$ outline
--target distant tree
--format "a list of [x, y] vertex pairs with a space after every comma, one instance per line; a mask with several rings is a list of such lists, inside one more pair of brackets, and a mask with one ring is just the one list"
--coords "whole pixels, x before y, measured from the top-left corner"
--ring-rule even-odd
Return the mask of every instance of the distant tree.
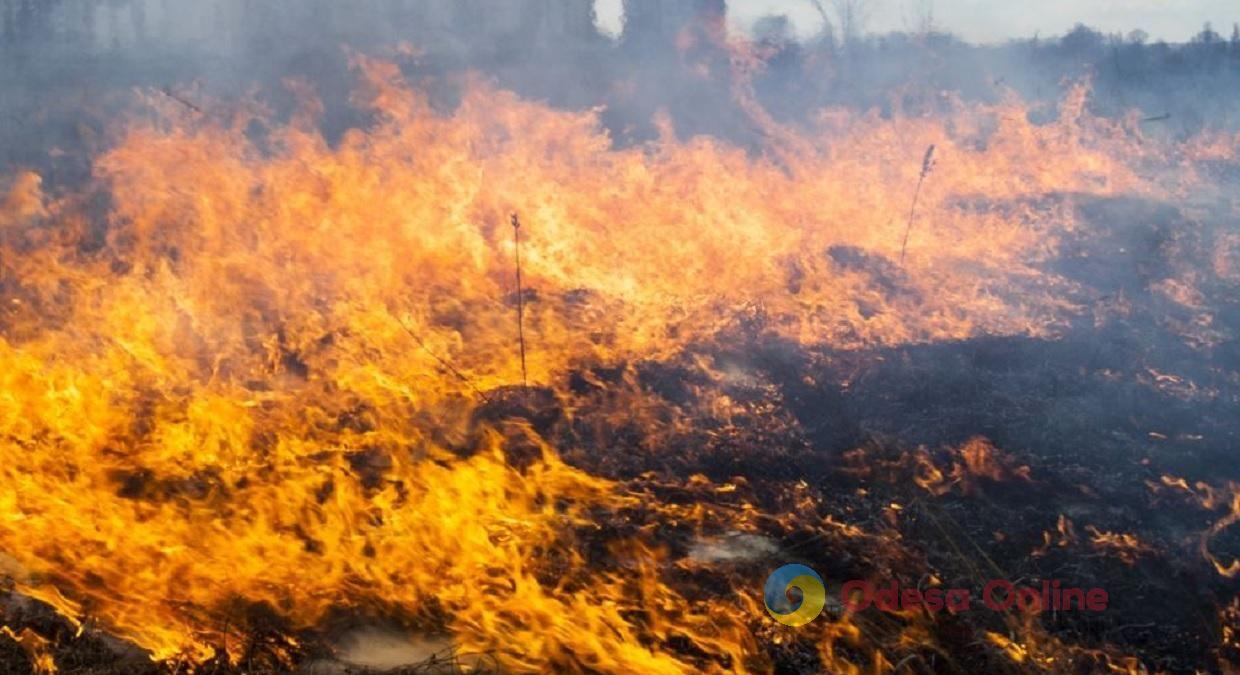
[[1127, 38], [1127, 42], [1133, 45], [1140, 46], [1145, 45], [1149, 38], [1149, 34], [1145, 31], [1140, 29], [1136, 29], [1128, 33]]
[[1234, 23], [1232, 34], [1230, 40], [1230, 47], [1233, 56], [1240, 58], [1240, 23]]
[[1192, 42], [1209, 46], [1221, 42], [1221, 38], [1220, 34], [1213, 30], [1211, 22], [1206, 22], [1203, 27], [1202, 31], [1192, 38]]
[[831, 16], [823, 4], [821, 0], [809, 0], [811, 4], [821, 17], [822, 25], [819, 35], [820, 41], [832, 48], [834, 47], [834, 28]]
[[869, 17], [870, 8], [867, 0], [831, 0], [840, 32], [841, 41], [846, 45], [857, 42], [864, 33], [865, 24]]
[[794, 39], [791, 21], [786, 15], [768, 15], [758, 19], [755, 23], [752, 31], [756, 40], [763, 44], [775, 46], [781, 46], [791, 43]]
[[1105, 39], [1103, 34], [1083, 24], [1078, 23], [1073, 29], [1061, 38], [1060, 45], [1065, 52], [1071, 55], [1085, 57], [1096, 54], [1105, 47]]
[[827, 9], [822, 0], [808, 0], [823, 19], [823, 34], [833, 33], [833, 23], [838, 25], [840, 41], [846, 46], [858, 40], [864, 31], [864, 25], [869, 15], [869, 5], [867, 0], [830, 0], [831, 12]]

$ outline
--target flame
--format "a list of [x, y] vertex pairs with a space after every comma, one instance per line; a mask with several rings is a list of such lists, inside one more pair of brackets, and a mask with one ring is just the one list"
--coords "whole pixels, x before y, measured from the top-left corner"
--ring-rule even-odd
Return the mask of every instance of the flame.
[[918, 485], [932, 494], [942, 496], [957, 487], [965, 494], [974, 494], [979, 490], [983, 479], [994, 482], [1006, 482], [1012, 480], [1027, 482], [1031, 481], [1031, 470], [1028, 466], [1018, 465], [1014, 459], [997, 448], [985, 438], [975, 437], [958, 448], [949, 449], [951, 467], [945, 471], [934, 460], [924, 449], [918, 451], [914, 457], [917, 473], [913, 480]]
[[1155, 549], [1132, 533], [1121, 533], [1102, 531], [1091, 525], [1086, 528], [1091, 534], [1091, 543], [1095, 548], [1108, 554], [1113, 555], [1127, 565], [1132, 566], [1142, 556], [1155, 554]]
[[[1139, 557], [1156, 554], [1156, 549], [1143, 541], [1135, 534], [1104, 531], [1092, 525], [1088, 525], [1084, 528], [1089, 534], [1089, 545], [1102, 554], [1112, 556], [1129, 566], [1135, 565]], [[1055, 531], [1043, 531], [1043, 543], [1032, 551], [1031, 555], [1035, 557], [1045, 556], [1052, 548], [1065, 548], [1079, 544], [1081, 539], [1072, 520], [1062, 514], [1058, 518]]]
[[1046, 555], [1052, 547], [1057, 548], [1065, 548], [1079, 543], [1079, 538], [1073, 521], [1061, 513], [1057, 520], [1055, 532], [1048, 530], [1043, 532], [1043, 544], [1032, 551], [1031, 556], [1038, 557]]
[[26, 652], [30, 659], [33, 672], [39, 675], [54, 675], [59, 672], [50, 650], [51, 641], [29, 628], [25, 628], [18, 632], [15, 632], [7, 626], [0, 626], [0, 634], [14, 641]]
[[1229, 578], [1240, 576], [1240, 559], [1225, 562], [1214, 554], [1210, 549], [1210, 543], [1223, 531], [1240, 521], [1240, 484], [1229, 481], [1220, 488], [1200, 480], [1191, 486], [1185, 478], [1167, 475], [1162, 475], [1159, 483], [1150, 482], [1148, 485], [1153, 492], [1157, 493], [1168, 488], [1184, 494], [1201, 508], [1210, 511], [1227, 511], [1224, 515], [1216, 521], [1198, 537], [1198, 552], [1222, 576]]
[[[1055, 123], [1037, 126], [1014, 97], [990, 106], [955, 102], [943, 117], [822, 112], [809, 130], [782, 130], [759, 156], [710, 138], [679, 139], [665, 119], [661, 139], [636, 148], [615, 146], [593, 112], [562, 112], [473, 81], [453, 112], [438, 111], [389, 64], [357, 57], [358, 103], [375, 121], [330, 145], [316, 129], [314, 101], [283, 126], [257, 110], [209, 104], [189, 111], [156, 95], [95, 164], [95, 181], [79, 194], [45, 194], [34, 173], [11, 178], [0, 216], [0, 548], [15, 560], [17, 587], [75, 621], [89, 618], [158, 659], [240, 658], [239, 607], [268, 606], [291, 633], [315, 628], [337, 609], [397, 614], [428, 630], [446, 629], [460, 651], [492, 654], [505, 669], [661, 673], [762, 669], [745, 598], [688, 599], [667, 580], [667, 554], [639, 540], [614, 542], [609, 565], [588, 565], [582, 532], [643, 503], [669, 522], [706, 516], [648, 504], [625, 485], [589, 475], [527, 420], [488, 421], [478, 412], [522, 376], [515, 335], [509, 213], [521, 213], [529, 380], [552, 391], [550, 406], [574, 414], [567, 375], [589, 365], [665, 358], [742, 323], [797, 343], [852, 348], [997, 334], [1050, 335], [1077, 309], [1062, 299], [1070, 283], [1037, 267], [1074, 223], [1070, 211], [1039, 200], [1046, 192], [1156, 192], [1129, 167], [1144, 150], [1130, 129], [1085, 113], [1083, 86], [1072, 90]], [[942, 469], [926, 458], [920, 484], [933, 493], [976, 490], [977, 480], [1029, 480], [1029, 472], [979, 438], [960, 447]], [[860, 672], [843, 654], [872, 649], [846, 616], [826, 627], [819, 654], [840, 671]], [[936, 147], [936, 171], [925, 183], [905, 263], [899, 265], [907, 204], [927, 146]], [[1016, 662], [1038, 658], [1025, 647], [993, 638]], [[721, 417], [739, 409], [722, 395], [710, 402]], [[891, 670], [893, 661], [871, 650], [873, 671]]]

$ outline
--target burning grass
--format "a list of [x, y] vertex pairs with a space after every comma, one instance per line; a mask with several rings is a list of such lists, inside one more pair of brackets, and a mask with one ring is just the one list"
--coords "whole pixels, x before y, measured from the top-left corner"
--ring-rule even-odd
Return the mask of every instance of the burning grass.
[[[473, 81], [454, 111], [437, 111], [388, 64], [357, 58], [357, 101], [374, 122], [330, 145], [316, 130], [317, 103], [301, 83], [302, 111], [281, 123], [254, 106], [180, 106], [156, 94], [95, 163], [95, 177], [84, 189], [45, 192], [34, 173], [12, 177], [0, 216], [0, 501], [0, 552], [11, 587], [5, 661], [72, 670], [84, 652], [90, 667], [270, 671], [323, 664], [348, 628], [372, 624], [445, 639], [453, 667], [510, 671], [655, 672], [721, 671], [988, 672], [1224, 668], [1235, 659], [1233, 484], [1157, 478], [1156, 471], [1208, 477], [1236, 443], [1236, 399], [1234, 213], [1191, 213], [1174, 205], [1185, 188], [1163, 172], [1177, 150], [1143, 142], [1134, 125], [1091, 118], [1074, 88], [1052, 124], [1033, 125], [1023, 104], [959, 105], [941, 118], [824, 113], [813, 130], [784, 130], [758, 155], [706, 138], [678, 140], [670, 126], [648, 146], [616, 148], [593, 113], [560, 112]], [[800, 632], [769, 622], [758, 598], [774, 561], [796, 559], [835, 579], [894, 579], [911, 586], [1059, 576], [1108, 586], [1119, 608], [1100, 617], [850, 612], [838, 607]], [[936, 173], [918, 189], [917, 223], [903, 264], [908, 198], [924, 147], [935, 146]], [[513, 287], [511, 212], [520, 211], [524, 291]], [[520, 355], [517, 307], [529, 353]]]

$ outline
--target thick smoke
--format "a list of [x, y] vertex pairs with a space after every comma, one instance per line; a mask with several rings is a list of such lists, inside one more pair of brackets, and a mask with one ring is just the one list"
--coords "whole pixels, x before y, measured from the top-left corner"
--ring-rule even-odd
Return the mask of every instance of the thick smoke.
[[[1187, 44], [1152, 43], [1143, 31], [1107, 36], [1083, 25], [1060, 37], [1032, 37], [984, 47], [965, 43], [923, 11], [908, 21], [909, 31], [867, 36], [865, 2], [805, 2], [823, 17], [819, 33], [798, 39], [788, 18], [773, 15], [752, 23], [747, 36], [728, 20], [725, 0], [623, 0], [623, 29], [615, 36], [599, 29], [593, 0], [362, 0], [346, 3], [323, 0], [127, 0], [103, 3], [86, 0], [1, 0], [0, 5], [0, 166], [69, 171], [46, 157], [48, 142], [77, 147], [95, 142], [116, 91], [136, 87], [165, 91], [192, 106], [194, 102], [174, 91], [233, 96], [255, 85], [270, 93], [288, 76], [312, 81], [329, 108], [325, 120], [329, 135], [360, 123], [350, 112], [347, 49], [398, 58], [411, 75], [434, 78], [445, 106], [454, 100], [444, 75], [477, 70], [522, 95], [572, 109], [606, 105], [605, 119], [620, 143], [655, 135], [652, 117], [667, 110], [681, 135], [707, 133], [748, 145], [763, 140], [751, 114], [736, 106], [735, 79], [745, 77], [761, 107], [777, 120], [795, 122], [826, 106], [927, 113], [947, 104], [947, 95], [992, 101], [1013, 92], [1028, 100], [1053, 101], [1068, 83], [1090, 78], [1092, 111], [1116, 117], [1138, 109], [1148, 132], [1182, 137], [1204, 129], [1240, 126], [1240, 27], [1225, 36], [1208, 25]], [[736, 43], [744, 41], [757, 66], [737, 62]]]

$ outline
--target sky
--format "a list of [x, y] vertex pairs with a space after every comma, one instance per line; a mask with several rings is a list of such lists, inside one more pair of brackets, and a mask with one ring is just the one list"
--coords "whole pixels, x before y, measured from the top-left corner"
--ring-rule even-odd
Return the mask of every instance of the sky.
[[[918, 7], [932, 7], [935, 25], [973, 42], [985, 43], [1000, 42], [1017, 37], [1062, 35], [1080, 21], [1107, 33], [1142, 29], [1154, 39], [1183, 42], [1201, 30], [1204, 23], [1211, 22], [1217, 32], [1230, 37], [1232, 24], [1240, 20], [1240, 0], [868, 0], [867, 30], [881, 32], [912, 29], [917, 23]], [[729, 0], [730, 15], [735, 23], [746, 27], [763, 15], [782, 14], [793, 20], [800, 35], [810, 35], [819, 28], [820, 22], [810, 0]], [[612, 33], [619, 30], [622, 0], [596, 0], [600, 24]], [[829, 8], [832, 0], [821, 0]]]

